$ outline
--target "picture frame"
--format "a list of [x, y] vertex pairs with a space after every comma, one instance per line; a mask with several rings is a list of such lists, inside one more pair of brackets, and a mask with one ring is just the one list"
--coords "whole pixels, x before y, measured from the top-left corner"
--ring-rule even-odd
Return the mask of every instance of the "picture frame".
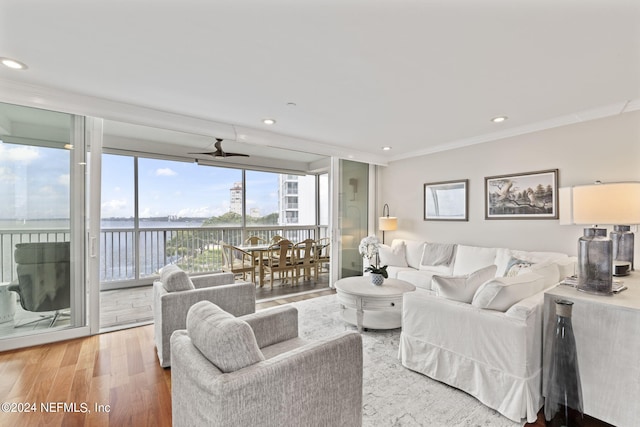
[[558, 219], [559, 215], [558, 206], [558, 169], [485, 177], [485, 219], [489, 220], [504, 219]]
[[468, 179], [463, 180], [447, 181], [429, 183], [425, 183], [423, 192], [424, 198], [423, 212], [425, 221], [468, 221]]

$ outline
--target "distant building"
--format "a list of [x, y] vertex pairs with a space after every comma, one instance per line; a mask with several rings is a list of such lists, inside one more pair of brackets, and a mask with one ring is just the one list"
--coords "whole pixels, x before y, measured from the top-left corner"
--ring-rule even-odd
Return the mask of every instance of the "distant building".
[[280, 174], [279, 179], [279, 225], [285, 225], [308, 224], [315, 224], [315, 207], [316, 203], [315, 198], [315, 178], [312, 176], [303, 176]]
[[235, 182], [230, 190], [230, 212], [236, 213], [242, 215], [242, 193], [243, 189], [242, 186], [242, 182]]

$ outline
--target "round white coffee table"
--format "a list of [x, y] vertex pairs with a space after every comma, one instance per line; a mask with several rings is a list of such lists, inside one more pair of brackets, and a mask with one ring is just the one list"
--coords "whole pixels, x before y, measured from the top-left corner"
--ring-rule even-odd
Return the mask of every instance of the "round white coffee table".
[[345, 321], [358, 327], [360, 333], [364, 328], [377, 329], [393, 329], [401, 327], [402, 304], [403, 294], [415, 290], [415, 286], [407, 282], [396, 279], [385, 279], [383, 285], [378, 286], [371, 284], [370, 277], [366, 276], [357, 276], [338, 280], [335, 284], [338, 300], [342, 307], [342, 316]]

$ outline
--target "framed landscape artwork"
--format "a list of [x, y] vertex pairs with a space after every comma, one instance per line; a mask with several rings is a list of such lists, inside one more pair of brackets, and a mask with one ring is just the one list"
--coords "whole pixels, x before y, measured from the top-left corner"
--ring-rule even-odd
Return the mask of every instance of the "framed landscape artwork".
[[489, 177], [485, 177], [485, 219], [558, 219], [558, 169]]
[[468, 221], [468, 180], [461, 180], [457, 181], [453, 181], [430, 183], [424, 183], [424, 220], [457, 221]]

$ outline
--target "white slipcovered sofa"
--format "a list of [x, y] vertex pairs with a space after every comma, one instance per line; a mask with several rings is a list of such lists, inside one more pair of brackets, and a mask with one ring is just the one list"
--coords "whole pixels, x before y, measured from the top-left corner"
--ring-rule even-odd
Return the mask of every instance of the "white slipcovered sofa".
[[382, 246], [380, 252], [381, 263], [388, 266], [389, 276], [410, 282], [416, 286], [416, 291], [404, 294], [399, 358], [404, 366], [469, 393], [484, 404], [515, 421], [534, 422], [542, 405], [542, 360], [543, 292], [574, 271], [575, 259], [564, 254], [548, 252], [528, 252], [509, 249], [440, 244], [406, 240], [394, 240], [391, 246]]

